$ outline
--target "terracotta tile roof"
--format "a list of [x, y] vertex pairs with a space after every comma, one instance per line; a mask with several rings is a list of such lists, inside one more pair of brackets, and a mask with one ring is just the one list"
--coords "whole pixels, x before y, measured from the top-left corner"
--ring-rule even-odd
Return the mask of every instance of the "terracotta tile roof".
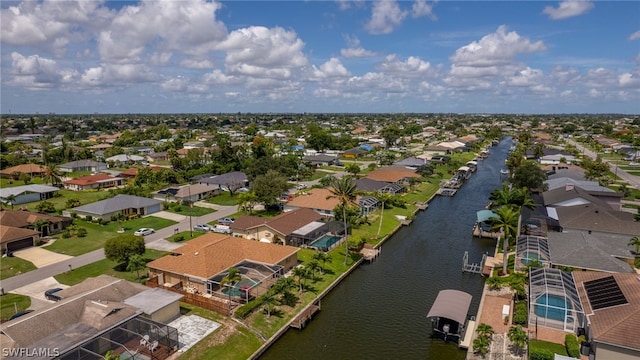
[[[579, 271], [574, 271], [573, 275], [577, 290], [581, 300], [584, 312], [587, 316], [589, 320], [592, 338], [596, 341], [616, 345], [640, 351], [640, 336], [638, 336], [638, 324], [640, 324], [640, 280], [637, 274], [623, 273], [617, 273], [613, 274], [609, 273], [589, 271], [585, 272]], [[627, 300], [627, 304], [596, 310], [592, 310], [583, 284], [582, 283], [603, 278], [613, 276], [620, 289]]]
[[25, 173], [29, 174], [36, 173], [38, 174], [46, 172], [46, 167], [36, 164], [22, 164], [7, 168], [0, 171], [1, 174], [10, 175], [16, 172], [21, 173]]
[[209, 233], [192, 240], [172, 252], [180, 255], [168, 255], [146, 264], [150, 268], [177, 274], [184, 274], [205, 279], [211, 278], [215, 275], [244, 260], [250, 260], [270, 264], [277, 264], [298, 252], [299, 248], [255, 241], [242, 238], [213, 233]]
[[392, 167], [385, 167], [373, 171], [369, 173], [365, 176], [366, 178], [379, 181], [390, 182], [394, 183], [410, 177], [417, 178], [422, 177], [413, 171], [404, 168]]
[[76, 185], [83, 186], [94, 184], [108, 180], [118, 180], [119, 178], [114, 177], [108, 174], [101, 173], [99, 174], [91, 175], [80, 177], [73, 179], [65, 181], [63, 182], [66, 184]]
[[[132, 168], [131, 168], [121, 172], [120, 175], [124, 177], [134, 177], [137, 175], [139, 168], [135, 167], [134, 167]], [[149, 166], [150, 169], [154, 171], [158, 171], [164, 169], [166, 169], [165, 168], [158, 166]]]
[[0, 210], [0, 224], [4, 226], [9, 226], [22, 228], [30, 225], [36, 221], [40, 219], [48, 221], [51, 223], [56, 223], [61, 222], [69, 218], [64, 218], [26, 211]]
[[303, 208], [318, 209], [332, 211], [339, 204], [339, 200], [336, 198], [331, 198], [332, 195], [329, 189], [323, 188], [316, 188], [305, 192], [295, 197], [286, 204], [286, 206]]
[[39, 232], [34, 230], [15, 227], [3, 225], [0, 226], [0, 243], [6, 243], [15, 240], [23, 239], [31, 236], [35, 236], [39, 234]]
[[269, 219], [256, 216], [248, 215], [241, 215], [229, 226], [233, 229], [243, 230], [247, 230], [256, 227], [260, 225], [266, 224]]

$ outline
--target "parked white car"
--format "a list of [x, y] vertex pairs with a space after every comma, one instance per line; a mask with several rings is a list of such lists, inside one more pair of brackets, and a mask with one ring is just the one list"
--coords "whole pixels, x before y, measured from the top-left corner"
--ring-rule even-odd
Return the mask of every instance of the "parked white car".
[[134, 232], [134, 235], [139, 236], [144, 236], [149, 235], [154, 233], [156, 231], [152, 228], [141, 228]]

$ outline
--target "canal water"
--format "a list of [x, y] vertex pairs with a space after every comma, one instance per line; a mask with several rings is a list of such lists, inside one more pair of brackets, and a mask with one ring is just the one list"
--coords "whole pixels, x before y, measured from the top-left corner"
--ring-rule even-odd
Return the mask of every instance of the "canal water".
[[484, 280], [480, 275], [461, 272], [464, 251], [469, 251], [469, 262], [480, 262], [483, 253], [493, 254], [496, 241], [473, 239], [472, 232], [477, 212], [486, 206], [490, 191], [501, 186], [500, 174], [511, 143], [511, 138], [506, 138], [492, 148], [488, 158], [479, 162], [478, 169], [453, 197], [436, 197], [425, 211], [418, 213], [412, 224], [401, 229], [383, 244], [381, 255], [374, 263], [361, 265], [322, 300], [321, 309], [302, 331], [290, 329], [262, 355], [261, 359], [442, 359], [448, 360], [465, 359], [466, 351], [460, 350], [455, 343], [445, 343], [439, 339], [430, 337], [432, 325], [426, 315], [441, 289], [458, 289], [472, 294], [473, 300], [469, 311], [470, 315], [477, 315]]

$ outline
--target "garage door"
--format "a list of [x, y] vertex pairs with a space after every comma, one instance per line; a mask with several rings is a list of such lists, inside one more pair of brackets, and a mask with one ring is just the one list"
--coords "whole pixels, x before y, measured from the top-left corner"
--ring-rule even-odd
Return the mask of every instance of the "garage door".
[[33, 246], [33, 238], [29, 238], [15, 241], [7, 244], [8, 251], [14, 251], [26, 248]]

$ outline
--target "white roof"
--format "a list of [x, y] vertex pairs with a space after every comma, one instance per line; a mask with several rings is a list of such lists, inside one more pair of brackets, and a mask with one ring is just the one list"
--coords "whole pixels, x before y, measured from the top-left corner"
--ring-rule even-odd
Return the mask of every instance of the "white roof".
[[29, 192], [36, 193], [44, 193], [61, 190], [59, 188], [52, 186], [36, 184], [31, 184], [29, 185], [20, 186], [14, 187], [4, 188], [0, 188], [0, 198], [5, 198], [12, 195], [17, 196], [21, 194]]

